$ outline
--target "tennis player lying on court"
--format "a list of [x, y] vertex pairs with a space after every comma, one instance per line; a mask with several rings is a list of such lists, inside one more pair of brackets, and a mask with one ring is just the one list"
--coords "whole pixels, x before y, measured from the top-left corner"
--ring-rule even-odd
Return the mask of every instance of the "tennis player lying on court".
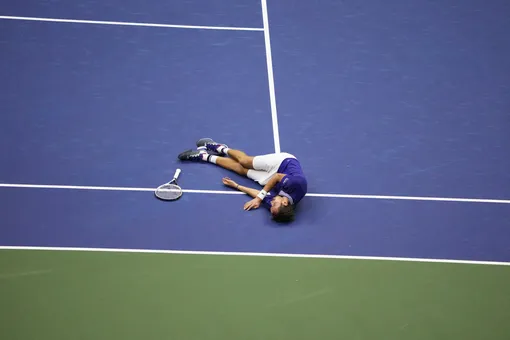
[[179, 154], [178, 158], [181, 160], [210, 162], [249, 178], [259, 183], [263, 188], [259, 190], [239, 185], [228, 177], [223, 178], [223, 183], [228, 186], [234, 188], [247, 194], [253, 198], [243, 206], [245, 210], [255, 209], [262, 205], [270, 210], [274, 220], [283, 222], [290, 221], [294, 218], [294, 207], [305, 195], [307, 191], [307, 182], [299, 161], [292, 155], [288, 153], [279, 153], [263, 155], [252, 157], [239, 150], [230, 149], [227, 145], [216, 142], [208, 138], [204, 138], [197, 141], [197, 150], [188, 150]]

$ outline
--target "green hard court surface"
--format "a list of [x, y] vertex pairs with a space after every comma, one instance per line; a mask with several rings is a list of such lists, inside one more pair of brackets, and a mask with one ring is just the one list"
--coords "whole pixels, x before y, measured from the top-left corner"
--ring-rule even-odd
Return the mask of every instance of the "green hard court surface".
[[361, 260], [210, 255], [160, 254], [31, 250], [1, 250], [0, 255], [0, 339], [38, 339], [42, 340], [71, 339], [289, 339], [424, 339], [461, 339], [510, 340], [510, 266]]

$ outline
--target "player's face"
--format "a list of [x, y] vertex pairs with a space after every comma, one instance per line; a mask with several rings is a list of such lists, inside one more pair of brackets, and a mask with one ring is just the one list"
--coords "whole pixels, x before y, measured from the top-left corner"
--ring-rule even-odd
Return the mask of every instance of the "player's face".
[[281, 206], [284, 205], [288, 205], [288, 199], [280, 196], [276, 196], [271, 202], [271, 208], [270, 210], [272, 215], [275, 216], [278, 212]]
[[270, 210], [272, 215], [275, 216], [278, 212], [281, 206], [282, 202], [282, 198], [281, 196], [278, 196], [274, 197], [271, 203], [271, 208]]

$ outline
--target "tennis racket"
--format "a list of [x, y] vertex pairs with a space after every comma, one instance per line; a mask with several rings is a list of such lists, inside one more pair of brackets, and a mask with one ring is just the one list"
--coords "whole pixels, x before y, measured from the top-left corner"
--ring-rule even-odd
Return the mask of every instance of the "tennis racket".
[[180, 186], [177, 185], [177, 180], [180, 174], [181, 169], [177, 169], [172, 180], [170, 182], [160, 185], [155, 191], [155, 195], [158, 199], [169, 201], [176, 200], [181, 197], [183, 192]]

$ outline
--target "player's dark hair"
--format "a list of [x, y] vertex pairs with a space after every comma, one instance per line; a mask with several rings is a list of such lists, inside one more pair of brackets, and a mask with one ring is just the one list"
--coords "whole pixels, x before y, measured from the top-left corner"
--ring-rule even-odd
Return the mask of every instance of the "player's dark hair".
[[281, 206], [277, 214], [273, 216], [273, 219], [278, 222], [290, 222], [294, 220], [295, 215], [294, 211], [294, 207], [290, 204], [286, 206], [282, 205]]

